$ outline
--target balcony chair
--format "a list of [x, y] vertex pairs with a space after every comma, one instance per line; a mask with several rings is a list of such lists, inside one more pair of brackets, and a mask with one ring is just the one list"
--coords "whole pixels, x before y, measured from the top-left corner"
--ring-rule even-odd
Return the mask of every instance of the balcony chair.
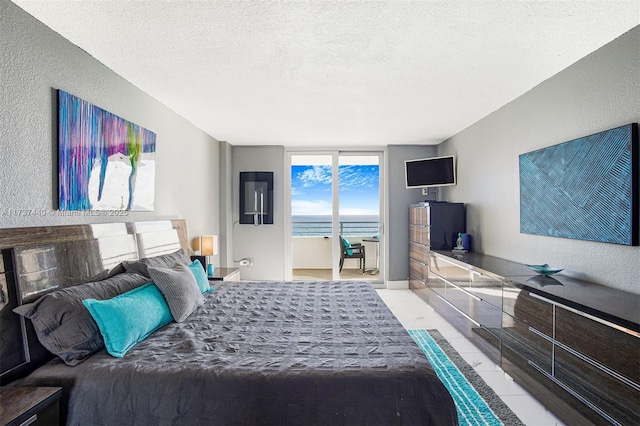
[[339, 270], [341, 273], [345, 259], [360, 259], [360, 267], [364, 275], [365, 271], [365, 246], [359, 243], [354, 244], [350, 244], [348, 240], [340, 236], [341, 244], [341, 254], [339, 266]]

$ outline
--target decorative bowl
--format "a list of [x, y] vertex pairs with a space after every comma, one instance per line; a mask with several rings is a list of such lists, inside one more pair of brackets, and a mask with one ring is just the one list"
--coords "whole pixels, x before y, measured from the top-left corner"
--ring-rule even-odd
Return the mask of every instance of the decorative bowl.
[[559, 272], [563, 270], [563, 268], [554, 267], [547, 264], [537, 265], [531, 265], [527, 264], [527, 266], [536, 272], [543, 275], [552, 275]]

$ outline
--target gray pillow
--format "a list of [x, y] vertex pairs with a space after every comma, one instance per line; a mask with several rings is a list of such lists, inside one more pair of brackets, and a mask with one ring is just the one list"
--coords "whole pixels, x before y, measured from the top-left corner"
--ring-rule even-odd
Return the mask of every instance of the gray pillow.
[[152, 257], [145, 258], [135, 261], [124, 261], [122, 264], [127, 272], [135, 272], [143, 275], [147, 277], [151, 277], [148, 270], [148, 267], [155, 267], [171, 269], [177, 263], [185, 264], [186, 265], [192, 262], [190, 258], [184, 250], [181, 249], [176, 252]]
[[68, 365], [73, 366], [81, 363], [91, 355], [104, 347], [104, 341], [97, 325], [81, 301], [88, 298], [100, 300], [109, 299], [138, 287], [150, 281], [147, 277], [134, 273], [123, 273], [102, 281], [93, 282], [66, 288], [49, 293], [41, 297], [34, 302], [16, 307], [14, 312], [31, 320], [40, 343], [53, 354], [58, 356]]
[[173, 269], [161, 268], [151, 266], [147, 267], [151, 277], [165, 298], [169, 307], [171, 314], [176, 322], [182, 322], [196, 309], [204, 303], [204, 298], [201, 292], [194, 275], [188, 266], [178, 262]]

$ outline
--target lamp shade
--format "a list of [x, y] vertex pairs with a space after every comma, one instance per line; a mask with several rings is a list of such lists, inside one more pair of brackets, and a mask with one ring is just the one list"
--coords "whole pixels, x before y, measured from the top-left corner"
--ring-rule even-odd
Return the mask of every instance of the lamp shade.
[[205, 235], [200, 237], [200, 249], [201, 255], [206, 256], [213, 256], [217, 254], [217, 235]]

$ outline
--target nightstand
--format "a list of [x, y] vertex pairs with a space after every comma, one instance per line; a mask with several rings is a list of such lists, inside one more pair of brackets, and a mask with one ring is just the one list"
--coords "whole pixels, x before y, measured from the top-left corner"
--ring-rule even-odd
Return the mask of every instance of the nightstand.
[[209, 281], [240, 281], [240, 272], [239, 268], [234, 268], [218, 267], [214, 269], [214, 276], [208, 276]]
[[0, 424], [12, 426], [15, 425], [60, 425], [59, 404], [59, 400], [62, 392], [60, 387], [4, 387], [0, 389]]

